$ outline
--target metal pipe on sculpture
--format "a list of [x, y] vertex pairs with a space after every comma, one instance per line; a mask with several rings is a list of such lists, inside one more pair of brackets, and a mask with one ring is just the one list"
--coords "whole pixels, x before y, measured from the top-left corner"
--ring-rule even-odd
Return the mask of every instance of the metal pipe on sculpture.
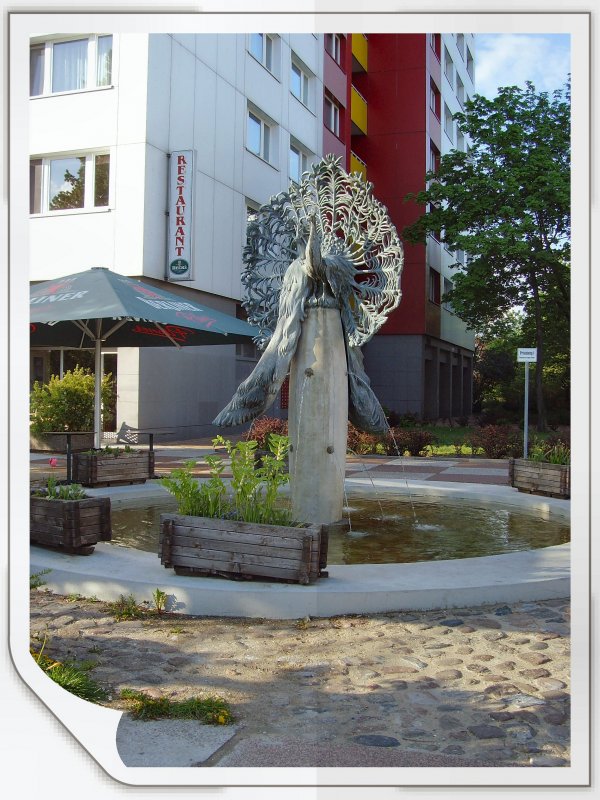
[[326, 156], [297, 182], [262, 206], [248, 225], [248, 243], [244, 250], [245, 267], [242, 279], [246, 289], [245, 305], [250, 323], [259, 326], [258, 346], [266, 349], [257, 365], [213, 424], [225, 427], [242, 424], [264, 413], [274, 401], [289, 370], [290, 374], [290, 476], [293, 513], [299, 521], [331, 523], [341, 520], [348, 418], [360, 431], [381, 432], [388, 430], [387, 420], [364, 370], [360, 347], [372, 337], [401, 299], [400, 278], [403, 262], [402, 246], [385, 208], [372, 195], [373, 186], [357, 174], [346, 174], [335, 156]]

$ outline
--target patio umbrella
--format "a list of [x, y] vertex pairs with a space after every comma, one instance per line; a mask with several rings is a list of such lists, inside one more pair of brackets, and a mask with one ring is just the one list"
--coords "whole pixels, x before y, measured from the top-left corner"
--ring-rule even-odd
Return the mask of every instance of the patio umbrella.
[[95, 348], [95, 409], [94, 420], [95, 446], [100, 447], [101, 431], [101, 350], [104, 343], [114, 347], [187, 346], [245, 343], [257, 334], [257, 330], [246, 322], [206, 307], [188, 299], [103, 268], [99, 267], [82, 272], [40, 283], [30, 287], [30, 343], [32, 347], [67, 347], [75, 349]]

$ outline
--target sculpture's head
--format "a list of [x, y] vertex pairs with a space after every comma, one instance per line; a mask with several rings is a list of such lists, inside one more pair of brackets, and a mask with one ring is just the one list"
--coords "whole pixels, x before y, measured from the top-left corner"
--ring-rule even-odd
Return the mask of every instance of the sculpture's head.
[[315, 280], [321, 280], [323, 277], [323, 266], [321, 250], [321, 238], [317, 228], [316, 214], [312, 212], [307, 217], [308, 231], [308, 235], [305, 252], [305, 266], [308, 276]]

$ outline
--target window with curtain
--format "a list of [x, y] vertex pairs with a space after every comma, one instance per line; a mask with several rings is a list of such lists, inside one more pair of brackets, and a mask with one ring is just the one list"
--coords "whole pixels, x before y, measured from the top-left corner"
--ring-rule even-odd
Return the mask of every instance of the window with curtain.
[[44, 84], [44, 71], [45, 49], [44, 45], [36, 46], [30, 48], [30, 96], [37, 96], [43, 94]]
[[52, 92], [72, 91], [87, 88], [88, 39], [54, 43], [53, 47], [52, 68]]
[[111, 85], [112, 79], [112, 36], [99, 36], [97, 40], [97, 58], [96, 81], [96, 86], [107, 86]]
[[30, 48], [30, 97], [36, 97], [71, 91], [79, 91], [112, 86], [113, 76], [112, 72], [113, 36], [108, 34], [75, 39], [68, 41], [49, 41], [33, 44]]

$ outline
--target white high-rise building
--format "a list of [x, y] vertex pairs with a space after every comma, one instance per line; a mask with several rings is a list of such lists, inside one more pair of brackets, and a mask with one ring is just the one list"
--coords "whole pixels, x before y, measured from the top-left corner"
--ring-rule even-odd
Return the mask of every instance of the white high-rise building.
[[[323, 37], [310, 34], [107, 34], [56, 36], [31, 39], [30, 118], [30, 279], [41, 281], [99, 266], [153, 283], [171, 279], [168, 289], [235, 316], [242, 300], [241, 273], [247, 214], [283, 189], [323, 153]], [[117, 376], [117, 429], [122, 423], [140, 428], [169, 426], [179, 437], [211, 432], [210, 423], [257, 360], [253, 344], [190, 348], [123, 348], [109, 361]], [[170, 206], [168, 189], [171, 154], [181, 151], [193, 157], [192, 182], [193, 217], [185, 219], [185, 250], [168, 251], [168, 225], [176, 210]], [[51, 356], [43, 351], [31, 351], [31, 378], [48, 379]], [[168, 274], [174, 255], [185, 255], [186, 269], [178, 262]]]

